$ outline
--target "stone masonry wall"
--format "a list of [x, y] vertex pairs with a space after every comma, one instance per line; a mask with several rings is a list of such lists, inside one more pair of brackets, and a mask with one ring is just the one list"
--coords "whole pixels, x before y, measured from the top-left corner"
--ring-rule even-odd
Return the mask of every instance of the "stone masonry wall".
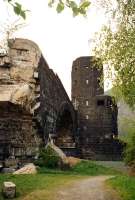
[[41, 54], [39, 49], [36, 44], [28, 40], [20, 39], [14, 40], [9, 40], [9, 51], [7, 55], [0, 55], [0, 159], [5, 159], [12, 156], [19, 157], [34, 157], [37, 153], [39, 146], [42, 142], [42, 138], [40, 133], [36, 126], [36, 123], [33, 119], [36, 102], [36, 93], [39, 86], [38, 80], [35, 79], [35, 73], [37, 73], [37, 68], [39, 60]]
[[39, 145], [41, 142], [33, 121], [30, 113], [26, 112], [18, 106], [13, 104], [9, 102], [1, 102], [0, 105], [0, 114], [1, 112], [0, 119], [0, 160], [3, 160], [14, 156], [17, 158], [23, 157], [27, 157], [34, 158], [37, 153]]
[[104, 159], [102, 160], [111, 159], [117, 159], [117, 155], [120, 156], [121, 147], [116, 140], [112, 139], [115, 137], [116, 138], [118, 134], [117, 127], [117, 106], [113, 98], [104, 94], [104, 90], [100, 83], [101, 76], [103, 75], [103, 70], [101, 62], [94, 57], [81, 57], [76, 59], [73, 63], [72, 70], [72, 101], [77, 112], [78, 116], [78, 149], [80, 149], [80, 154], [83, 158], [96, 159]]
[[[59, 78], [57, 74], [54, 74], [53, 70], [49, 68], [49, 67], [46, 61], [45, 61], [42, 56], [39, 63], [39, 67], [40, 89], [40, 97], [41, 103], [40, 107], [41, 109], [39, 113], [40, 113], [41, 125], [43, 127], [44, 139], [46, 144], [48, 136], [49, 134], [53, 136], [56, 140], [56, 144], [61, 147], [65, 147], [66, 151], [70, 151], [71, 150], [70, 146], [75, 148], [75, 143], [74, 145], [75, 140], [76, 126], [76, 118], [75, 111], [71, 102]], [[65, 132], [65, 141], [62, 139], [64, 134]], [[65, 113], [70, 113], [66, 116]]]
[[[71, 147], [74, 143], [75, 123], [75, 112], [73, 107], [59, 78], [49, 67], [37, 45], [33, 42], [25, 39], [19, 39], [9, 40], [9, 50], [7, 55], [0, 55], [0, 159], [4, 159], [11, 156], [20, 157], [27, 157], [27, 158], [36, 156], [39, 147], [46, 144], [48, 140], [49, 134], [56, 139], [61, 135], [62, 129], [66, 130], [67, 139], [65, 143], [61, 139], [59, 145], [67, 144]], [[67, 120], [66, 126], [63, 124]]]

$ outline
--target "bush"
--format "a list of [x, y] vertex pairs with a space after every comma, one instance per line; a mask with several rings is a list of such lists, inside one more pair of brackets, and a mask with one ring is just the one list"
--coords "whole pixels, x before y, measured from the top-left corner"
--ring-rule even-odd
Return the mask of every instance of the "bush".
[[134, 165], [135, 163], [135, 132], [134, 132], [128, 141], [125, 152], [125, 159], [124, 159], [127, 164], [130, 165]]
[[35, 164], [41, 167], [44, 167], [42, 166], [50, 168], [55, 168], [59, 167], [60, 159], [56, 152], [49, 146], [46, 148], [42, 148], [39, 153], [39, 157], [38, 160], [35, 161]]

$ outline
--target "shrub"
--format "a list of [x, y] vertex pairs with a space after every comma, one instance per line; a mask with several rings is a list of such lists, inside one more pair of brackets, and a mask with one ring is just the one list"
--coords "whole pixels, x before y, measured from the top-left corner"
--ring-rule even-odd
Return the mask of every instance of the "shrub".
[[47, 148], [43, 148], [40, 150], [38, 159], [35, 161], [35, 164], [40, 166], [41, 167], [46, 166], [44, 167], [53, 168], [57, 168], [59, 166], [60, 160], [60, 159], [57, 153], [49, 146]]
[[127, 164], [130, 165], [135, 164], [135, 132], [134, 132], [128, 141], [127, 146], [125, 152], [125, 159], [124, 159]]

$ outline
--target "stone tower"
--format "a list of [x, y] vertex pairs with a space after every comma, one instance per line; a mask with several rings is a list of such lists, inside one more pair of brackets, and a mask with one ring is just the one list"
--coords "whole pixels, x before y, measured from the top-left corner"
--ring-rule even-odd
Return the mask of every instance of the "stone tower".
[[78, 148], [82, 157], [85, 158], [103, 159], [107, 159], [108, 155], [113, 154], [115, 150], [114, 146], [114, 139], [117, 135], [117, 106], [113, 100], [111, 96], [104, 95], [104, 90], [100, 83], [101, 78], [103, 75], [103, 68], [101, 63], [99, 59], [92, 57], [86, 56], [88, 57], [80, 57], [76, 59], [73, 63], [72, 70], [72, 101], [75, 109], [76, 109], [78, 116], [78, 133], [77, 131], [78, 136], [77, 140], [78, 144]]

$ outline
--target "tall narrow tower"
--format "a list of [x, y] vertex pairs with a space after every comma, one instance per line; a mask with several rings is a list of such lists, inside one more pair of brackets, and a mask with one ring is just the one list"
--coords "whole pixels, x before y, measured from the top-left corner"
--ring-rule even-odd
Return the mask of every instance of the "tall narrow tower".
[[78, 146], [80, 149], [82, 156], [86, 158], [93, 157], [97, 154], [102, 154], [104, 150], [104, 146], [105, 142], [112, 139], [114, 135], [117, 135], [117, 110], [113, 103], [111, 96], [104, 95], [104, 90], [100, 83], [101, 78], [103, 75], [103, 68], [101, 63], [99, 59], [92, 57], [86, 56], [88, 57], [80, 57], [76, 59], [73, 63], [72, 68], [72, 101], [74, 106], [77, 111], [78, 115]]
[[[99, 60], [96, 61], [94, 57], [90, 57], [88, 56], [86, 57], [82, 57], [78, 58], [73, 62], [72, 69], [72, 101], [76, 109], [80, 111], [80, 112], [85, 115], [90, 113], [88, 112], [91, 111], [93, 104], [94, 104], [96, 95], [100, 95], [104, 93], [104, 91], [102, 87], [100, 85], [100, 79], [102, 75], [103, 71], [103, 69], [101, 65], [99, 68]], [[79, 109], [78, 107], [79, 105]]]

